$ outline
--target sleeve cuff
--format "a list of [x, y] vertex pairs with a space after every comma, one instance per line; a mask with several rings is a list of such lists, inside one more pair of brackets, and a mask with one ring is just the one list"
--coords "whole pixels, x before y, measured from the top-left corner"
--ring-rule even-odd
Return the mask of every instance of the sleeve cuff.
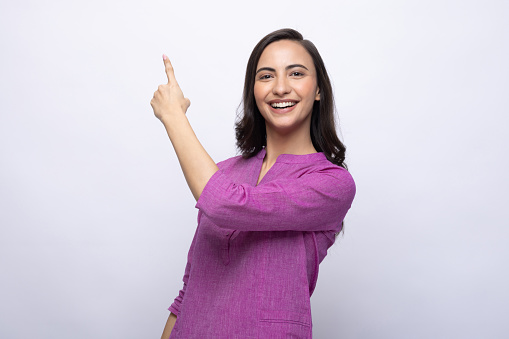
[[198, 209], [203, 211], [207, 209], [207, 207], [211, 207], [215, 201], [219, 200], [220, 196], [221, 198], [230, 184], [229, 182], [225, 180], [225, 176], [223, 170], [219, 170], [214, 173], [205, 186], [195, 206]]
[[175, 304], [172, 304], [168, 309], [170, 312], [177, 316], [178, 316], [179, 311], [177, 310], [179, 309], [175, 308]]

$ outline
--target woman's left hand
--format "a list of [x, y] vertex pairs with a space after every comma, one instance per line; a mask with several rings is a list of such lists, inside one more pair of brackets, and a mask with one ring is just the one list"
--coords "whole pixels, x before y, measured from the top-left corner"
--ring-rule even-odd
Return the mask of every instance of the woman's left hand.
[[153, 109], [155, 116], [164, 124], [173, 116], [181, 114], [185, 114], [190, 104], [190, 100], [184, 97], [183, 93], [178, 84], [175, 77], [173, 68], [171, 63], [167, 56], [163, 54], [163, 60], [165, 67], [165, 71], [169, 82], [166, 84], [159, 85], [150, 103]]

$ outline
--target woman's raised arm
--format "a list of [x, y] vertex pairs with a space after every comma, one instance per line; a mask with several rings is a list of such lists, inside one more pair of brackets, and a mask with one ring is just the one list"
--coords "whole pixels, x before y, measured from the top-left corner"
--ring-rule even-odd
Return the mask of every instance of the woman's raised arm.
[[210, 177], [219, 169], [215, 163], [205, 150], [197, 138], [185, 114], [190, 104], [190, 100], [184, 97], [183, 93], [178, 84], [175, 77], [173, 68], [170, 61], [166, 55], [162, 55], [168, 80], [168, 84], [160, 84], [150, 103], [154, 111], [155, 116], [163, 123], [177, 155], [178, 159], [186, 180], [191, 191], [197, 201], [200, 196]]

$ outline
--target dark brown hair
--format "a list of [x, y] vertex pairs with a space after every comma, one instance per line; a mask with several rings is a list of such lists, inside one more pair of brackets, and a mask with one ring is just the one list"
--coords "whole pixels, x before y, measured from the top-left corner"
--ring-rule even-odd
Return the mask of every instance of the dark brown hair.
[[329, 161], [346, 169], [345, 158], [345, 147], [336, 134], [334, 113], [335, 109], [332, 87], [323, 61], [313, 42], [304, 39], [298, 31], [287, 28], [275, 31], [267, 35], [254, 47], [247, 64], [243, 95], [242, 109], [239, 113], [235, 127], [236, 133], [237, 147], [244, 158], [249, 158], [257, 154], [266, 144], [266, 132], [265, 121], [258, 109], [254, 95], [254, 87], [257, 64], [263, 51], [269, 44], [281, 40], [288, 40], [295, 41], [302, 45], [311, 56], [316, 70], [317, 78], [317, 84], [320, 94], [320, 100], [314, 102], [311, 120], [310, 136], [314, 147], [318, 152], [323, 152]]

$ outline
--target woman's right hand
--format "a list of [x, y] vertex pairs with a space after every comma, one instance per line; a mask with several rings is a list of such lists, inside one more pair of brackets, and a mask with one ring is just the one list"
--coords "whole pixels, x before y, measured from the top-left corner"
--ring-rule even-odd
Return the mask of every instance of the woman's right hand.
[[150, 103], [153, 109], [155, 115], [163, 124], [172, 118], [172, 116], [180, 114], [185, 114], [190, 105], [190, 100], [184, 97], [183, 93], [176, 80], [171, 62], [167, 56], [163, 54], [163, 60], [165, 67], [165, 71], [169, 82], [166, 84], [159, 85]]
[[185, 98], [175, 78], [173, 68], [168, 58], [163, 54], [165, 69], [168, 79], [168, 84], [160, 85], [154, 95], [150, 103], [154, 111], [155, 116], [160, 119], [164, 126], [172, 143], [187, 182], [194, 197], [197, 200], [211, 176], [219, 169], [198, 140], [185, 114], [190, 104], [189, 99]]

